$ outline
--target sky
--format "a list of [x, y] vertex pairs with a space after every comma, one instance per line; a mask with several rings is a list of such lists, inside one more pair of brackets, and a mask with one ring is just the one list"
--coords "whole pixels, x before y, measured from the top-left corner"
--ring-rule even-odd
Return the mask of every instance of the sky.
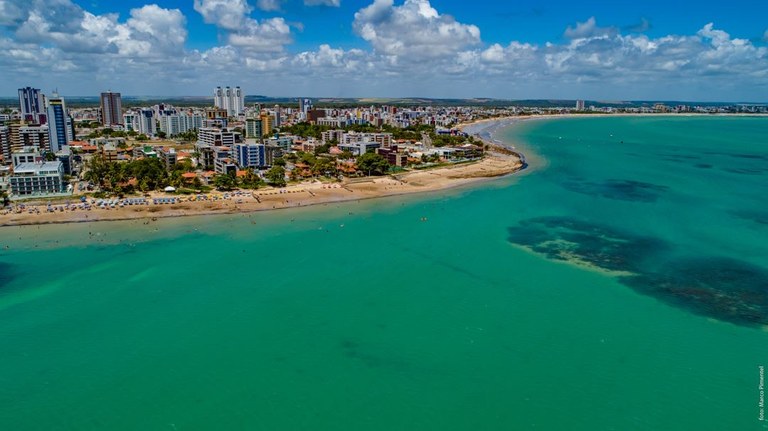
[[240, 86], [246, 94], [276, 97], [393, 97], [705, 101], [768, 102], [768, 1], [606, 0], [527, 0], [120, 0], [0, 0], [0, 95], [15, 96], [17, 88], [29, 86], [73, 96], [87, 96], [110, 90], [137, 96], [211, 96], [215, 86]]

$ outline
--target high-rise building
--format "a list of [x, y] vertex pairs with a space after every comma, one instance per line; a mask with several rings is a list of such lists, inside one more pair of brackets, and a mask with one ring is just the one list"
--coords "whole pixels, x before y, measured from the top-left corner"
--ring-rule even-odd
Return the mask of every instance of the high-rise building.
[[44, 113], [45, 105], [45, 96], [37, 89], [29, 87], [18, 89], [21, 118], [23, 122], [41, 124], [46, 124], [46, 118]]
[[121, 94], [112, 92], [101, 92], [100, 101], [102, 125], [106, 127], [121, 126], [123, 125]]
[[49, 135], [50, 151], [54, 153], [59, 151], [70, 142], [74, 139], [71, 117], [67, 114], [65, 103], [63, 98], [54, 93], [52, 97], [47, 100], [47, 112], [49, 131]]
[[140, 116], [137, 112], [128, 112], [123, 115], [123, 122], [125, 130], [139, 132], [139, 128]]
[[144, 134], [148, 136], [153, 136], [157, 133], [157, 128], [154, 114], [154, 110], [150, 108], [142, 108], [139, 115], [138, 130], [139, 133]]
[[266, 136], [271, 134], [273, 129], [272, 120], [272, 116], [267, 113], [265, 113], [260, 116], [262, 127], [262, 134]]
[[313, 105], [312, 104], [312, 100], [304, 98], [306, 99], [299, 99], [299, 105], [300, 119], [302, 120], [306, 120], [308, 115], [308, 112], [312, 109]]
[[245, 134], [246, 132], [246, 138], [255, 138], [260, 139], [265, 134], [263, 133], [262, 120], [259, 118], [247, 118], [246, 121]]
[[274, 108], [273, 116], [274, 120], [273, 125], [276, 128], [280, 128], [282, 123], [281, 110], [279, 105], [275, 105]]
[[3, 163], [8, 164], [11, 158], [11, 153], [10, 132], [9, 128], [5, 126], [0, 126], [0, 154], [3, 158]]
[[160, 117], [160, 130], [167, 134], [169, 136], [174, 136], [191, 130], [203, 128], [203, 120], [202, 115], [190, 113], [182, 113], [180, 114], [165, 115]]
[[264, 144], [236, 144], [234, 147], [234, 152], [237, 163], [241, 168], [261, 168], [267, 166], [266, 148]]
[[578, 111], [583, 111], [585, 108], [585, 101], [583, 100], [576, 100], [576, 104], [575, 109]]
[[12, 153], [19, 151], [19, 149], [26, 147], [36, 147], [40, 152], [50, 151], [49, 136], [49, 129], [47, 125], [22, 125], [18, 130], [18, 134], [19, 140], [16, 146], [12, 145]]
[[242, 113], [244, 109], [244, 94], [239, 86], [234, 88], [230, 87], [216, 87], [214, 94], [214, 107], [227, 110], [227, 115], [230, 117], [235, 117]]

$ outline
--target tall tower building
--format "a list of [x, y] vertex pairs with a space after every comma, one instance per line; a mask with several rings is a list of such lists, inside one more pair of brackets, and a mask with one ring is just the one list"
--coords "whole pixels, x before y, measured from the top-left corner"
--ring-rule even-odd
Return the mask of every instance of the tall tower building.
[[281, 110], [279, 105], [275, 105], [274, 108], [274, 112], [273, 116], [274, 118], [274, 122], [273, 127], [277, 128], [281, 127], [282, 121], [281, 114]]
[[271, 134], [274, 127], [273, 126], [272, 121], [272, 117], [269, 113], [264, 113], [260, 115], [260, 116], [262, 128], [262, 132], [263, 136], [266, 136]]
[[0, 155], [2, 155], [4, 164], [9, 164], [11, 160], [11, 152], [10, 131], [8, 127], [4, 126], [0, 126]]
[[214, 107], [217, 108], [221, 109], [225, 109], [224, 94], [224, 89], [221, 88], [223, 87], [216, 87], [214, 91]]
[[122, 126], [122, 109], [121, 94], [109, 91], [101, 93], [100, 99], [100, 103], [102, 119], [102, 125], [106, 127], [117, 126]]
[[216, 108], [227, 110], [227, 115], [233, 117], [242, 113], [244, 109], [244, 94], [239, 86], [234, 88], [230, 87], [217, 87], [214, 91], [214, 104]]
[[252, 138], [261, 139], [264, 134], [263, 131], [261, 118], [246, 118], [246, 126], [245, 130], [246, 134], [246, 138]]
[[72, 131], [72, 121], [66, 110], [65, 102], [63, 98], [54, 93], [52, 97], [47, 100], [47, 113], [49, 129], [49, 139], [50, 151], [55, 153], [61, 150], [63, 146], [68, 145], [74, 138]]
[[44, 113], [45, 106], [44, 95], [37, 89], [29, 87], [18, 89], [18, 91], [21, 117], [24, 122], [30, 123], [45, 124], [46, 120]]

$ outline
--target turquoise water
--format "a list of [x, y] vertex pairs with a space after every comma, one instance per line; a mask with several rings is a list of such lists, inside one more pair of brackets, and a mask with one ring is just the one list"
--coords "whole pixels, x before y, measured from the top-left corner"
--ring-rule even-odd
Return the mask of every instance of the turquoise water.
[[751, 118], [664, 118], [602, 118], [526, 122], [500, 134], [526, 152], [531, 166], [524, 173], [472, 187], [439, 193], [248, 215], [197, 217], [169, 220], [0, 229], [0, 429], [27, 430], [76, 429], [420, 430], [515, 429], [576, 430], [768, 430], [758, 419], [758, 366], [768, 362], [768, 333], [763, 329], [768, 223], [764, 201], [768, 180], [768, 120]]

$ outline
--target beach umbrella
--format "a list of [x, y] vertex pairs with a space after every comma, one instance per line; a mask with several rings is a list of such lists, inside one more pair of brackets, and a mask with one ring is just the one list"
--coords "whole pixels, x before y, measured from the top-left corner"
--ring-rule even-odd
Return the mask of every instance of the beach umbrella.
[[167, 192], [174, 192], [177, 190], [174, 187], [170, 186], [166, 187], [165, 187], [164, 191]]

